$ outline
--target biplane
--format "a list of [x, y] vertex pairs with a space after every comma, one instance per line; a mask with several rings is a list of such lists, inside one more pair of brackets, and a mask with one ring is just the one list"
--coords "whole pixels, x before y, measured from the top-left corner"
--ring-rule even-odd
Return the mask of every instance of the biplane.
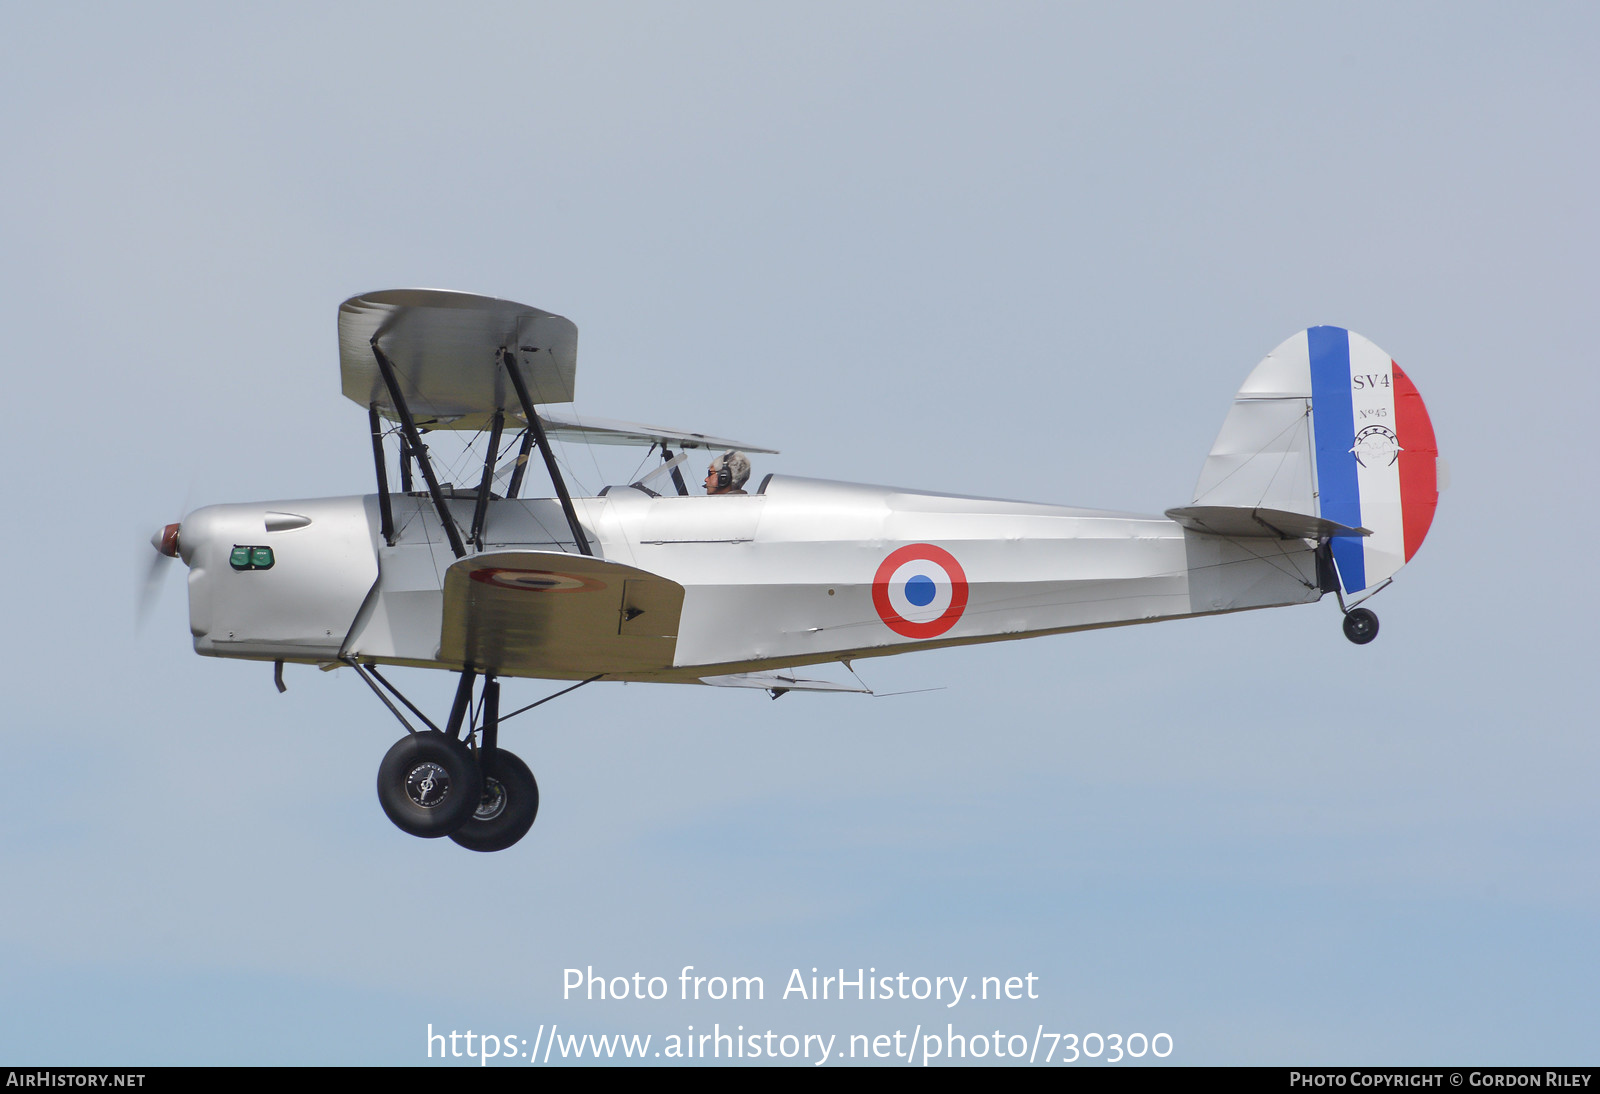
[[[357, 295], [339, 307], [338, 328], [343, 393], [367, 411], [377, 490], [364, 496], [204, 506], [156, 534], [156, 550], [187, 564], [191, 634], [198, 654], [272, 662], [280, 691], [285, 663], [350, 667], [406, 729], [379, 766], [380, 805], [401, 830], [487, 852], [511, 847], [531, 828], [538, 810], [538, 785], [527, 765], [498, 742], [503, 721], [594, 681], [676, 682], [789, 691], [867, 691], [864, 685], [802, 677], [805, 667], [945, 647], [1311, 602], [1335, 593], [1352, 643], [1372, 641], [1378, 618], [1360, 603], [1386, 586], [1422, 543], [1438, 501], [1437, 448], [1427, 411], [1408, 375], [1370, 341], [1336, 326], [1311, 327], [1280, 344], [1249, 375], [1227, 414], [1190, 504], [1153, 516], [770, 475], [748, 493], [691, 496], [679, 467], [692, 451], [772, 451], [733, 439], [558, 412], [575, 397], [577, 327], [566, 318], [510, 301], [433, 289]], [[649, 446], [662, 460], [645, 478], [572, 497], [551, 446], [553, 440]], [[396, 665], [459, 673], [453, 704], [434, 722], [389, 679]], [[467, 431], [481, 442], [481, 470], [469, 485], [442, 482], [425, 438], [439, 431]], [[502, 714], [499, 682], [510, 676], [570, 682], [561, 692]], [[549, 478], [553, 497], [522, 497], [536, 455]]]

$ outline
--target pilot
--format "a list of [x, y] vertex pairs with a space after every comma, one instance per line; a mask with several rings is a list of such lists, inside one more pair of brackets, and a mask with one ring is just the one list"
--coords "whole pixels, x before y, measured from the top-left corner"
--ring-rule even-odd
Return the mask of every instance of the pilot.
[[743, 488], [749, 479], [751, 472], [750, 460], [740, 451], [728, 451], [714, 458], [709, 466], [705, 482], [705, 489], [708, 496], [729, 495], [743, 495], [747, 493]]

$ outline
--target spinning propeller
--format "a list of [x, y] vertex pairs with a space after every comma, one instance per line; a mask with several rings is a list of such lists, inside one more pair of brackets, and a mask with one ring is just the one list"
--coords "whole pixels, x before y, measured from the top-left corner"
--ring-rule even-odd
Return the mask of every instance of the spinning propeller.
[[136, 626], [142, 628], [147, 621], [159, 598], [169, 559], [179, 559], [179, 541], [180, 523], [171, 523], [156, 533], [148, 540], [157, 553], [151, 558], [140, 585], [136, 605]]

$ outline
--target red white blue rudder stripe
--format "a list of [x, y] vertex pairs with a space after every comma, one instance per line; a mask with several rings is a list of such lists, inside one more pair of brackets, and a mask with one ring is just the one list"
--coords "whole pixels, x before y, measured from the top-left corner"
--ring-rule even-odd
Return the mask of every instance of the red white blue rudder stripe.
[[1372, 588], [1392, 576], [1416, 553], [1431, 523], [1437, 501], [1437, 446], [1428, 413], [1414, 385], [1391, 357], [1364, 337], [1341, 328], [1324, 326], [1305, 332], [1312, 401], [1312, 429], [1320, 516], [1341, 524], [1369, 529], [1371, 536], [1333, 537], [1332, 549], [1342, 586], [1349, 594]]
[[1206, 509], [1209, 520], [1226, 511], [1303, 514], [1370, 531], [1370, 536], [1334, 536], [1331, 547], [1344, 590], [1353, 593], [1377, 587], [1414, 555], [1429, 529], [1437, 502], [1437, 447], [1428, 414], [1415, 386], [1389, 355], [1361, 336], [1338, 327], [1324, 326], [1307, 329], [1284, 341], [1256, 366], [1240, 389], [1203, 468], [1192, 505]]

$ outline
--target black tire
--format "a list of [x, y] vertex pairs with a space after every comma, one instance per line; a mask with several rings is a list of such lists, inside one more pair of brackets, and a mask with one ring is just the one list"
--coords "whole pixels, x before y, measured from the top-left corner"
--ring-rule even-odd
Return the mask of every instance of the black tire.
[[1354, 608], [1345, 614], [1343, 624], [1344, 633], [1348, 640], [1355, 644], [1362, 645], [1369, 643], [1377, 636], [1379, 629], [1378, 617], [1371, 610], [1364, 608]]
[[503, 850], [517, 843], [530, 829], [536, 817], [539, 805], [539, 791], [534, 777], [524, 762], [512, 753], [496, 748], [483, 763], [484, 789], [476, 811], [449, 837], [457, 844], [473, 851], [488, 852]]
[[407, 735], [391, 747], [381, 763], [376, 786], [383, 811], [396, 826], [409, 834], [424, 838], [435, 838], [451, 834], [470, 818], [482, 795], [483, 781], [477, 763], [464, 742], [432, 731]]

